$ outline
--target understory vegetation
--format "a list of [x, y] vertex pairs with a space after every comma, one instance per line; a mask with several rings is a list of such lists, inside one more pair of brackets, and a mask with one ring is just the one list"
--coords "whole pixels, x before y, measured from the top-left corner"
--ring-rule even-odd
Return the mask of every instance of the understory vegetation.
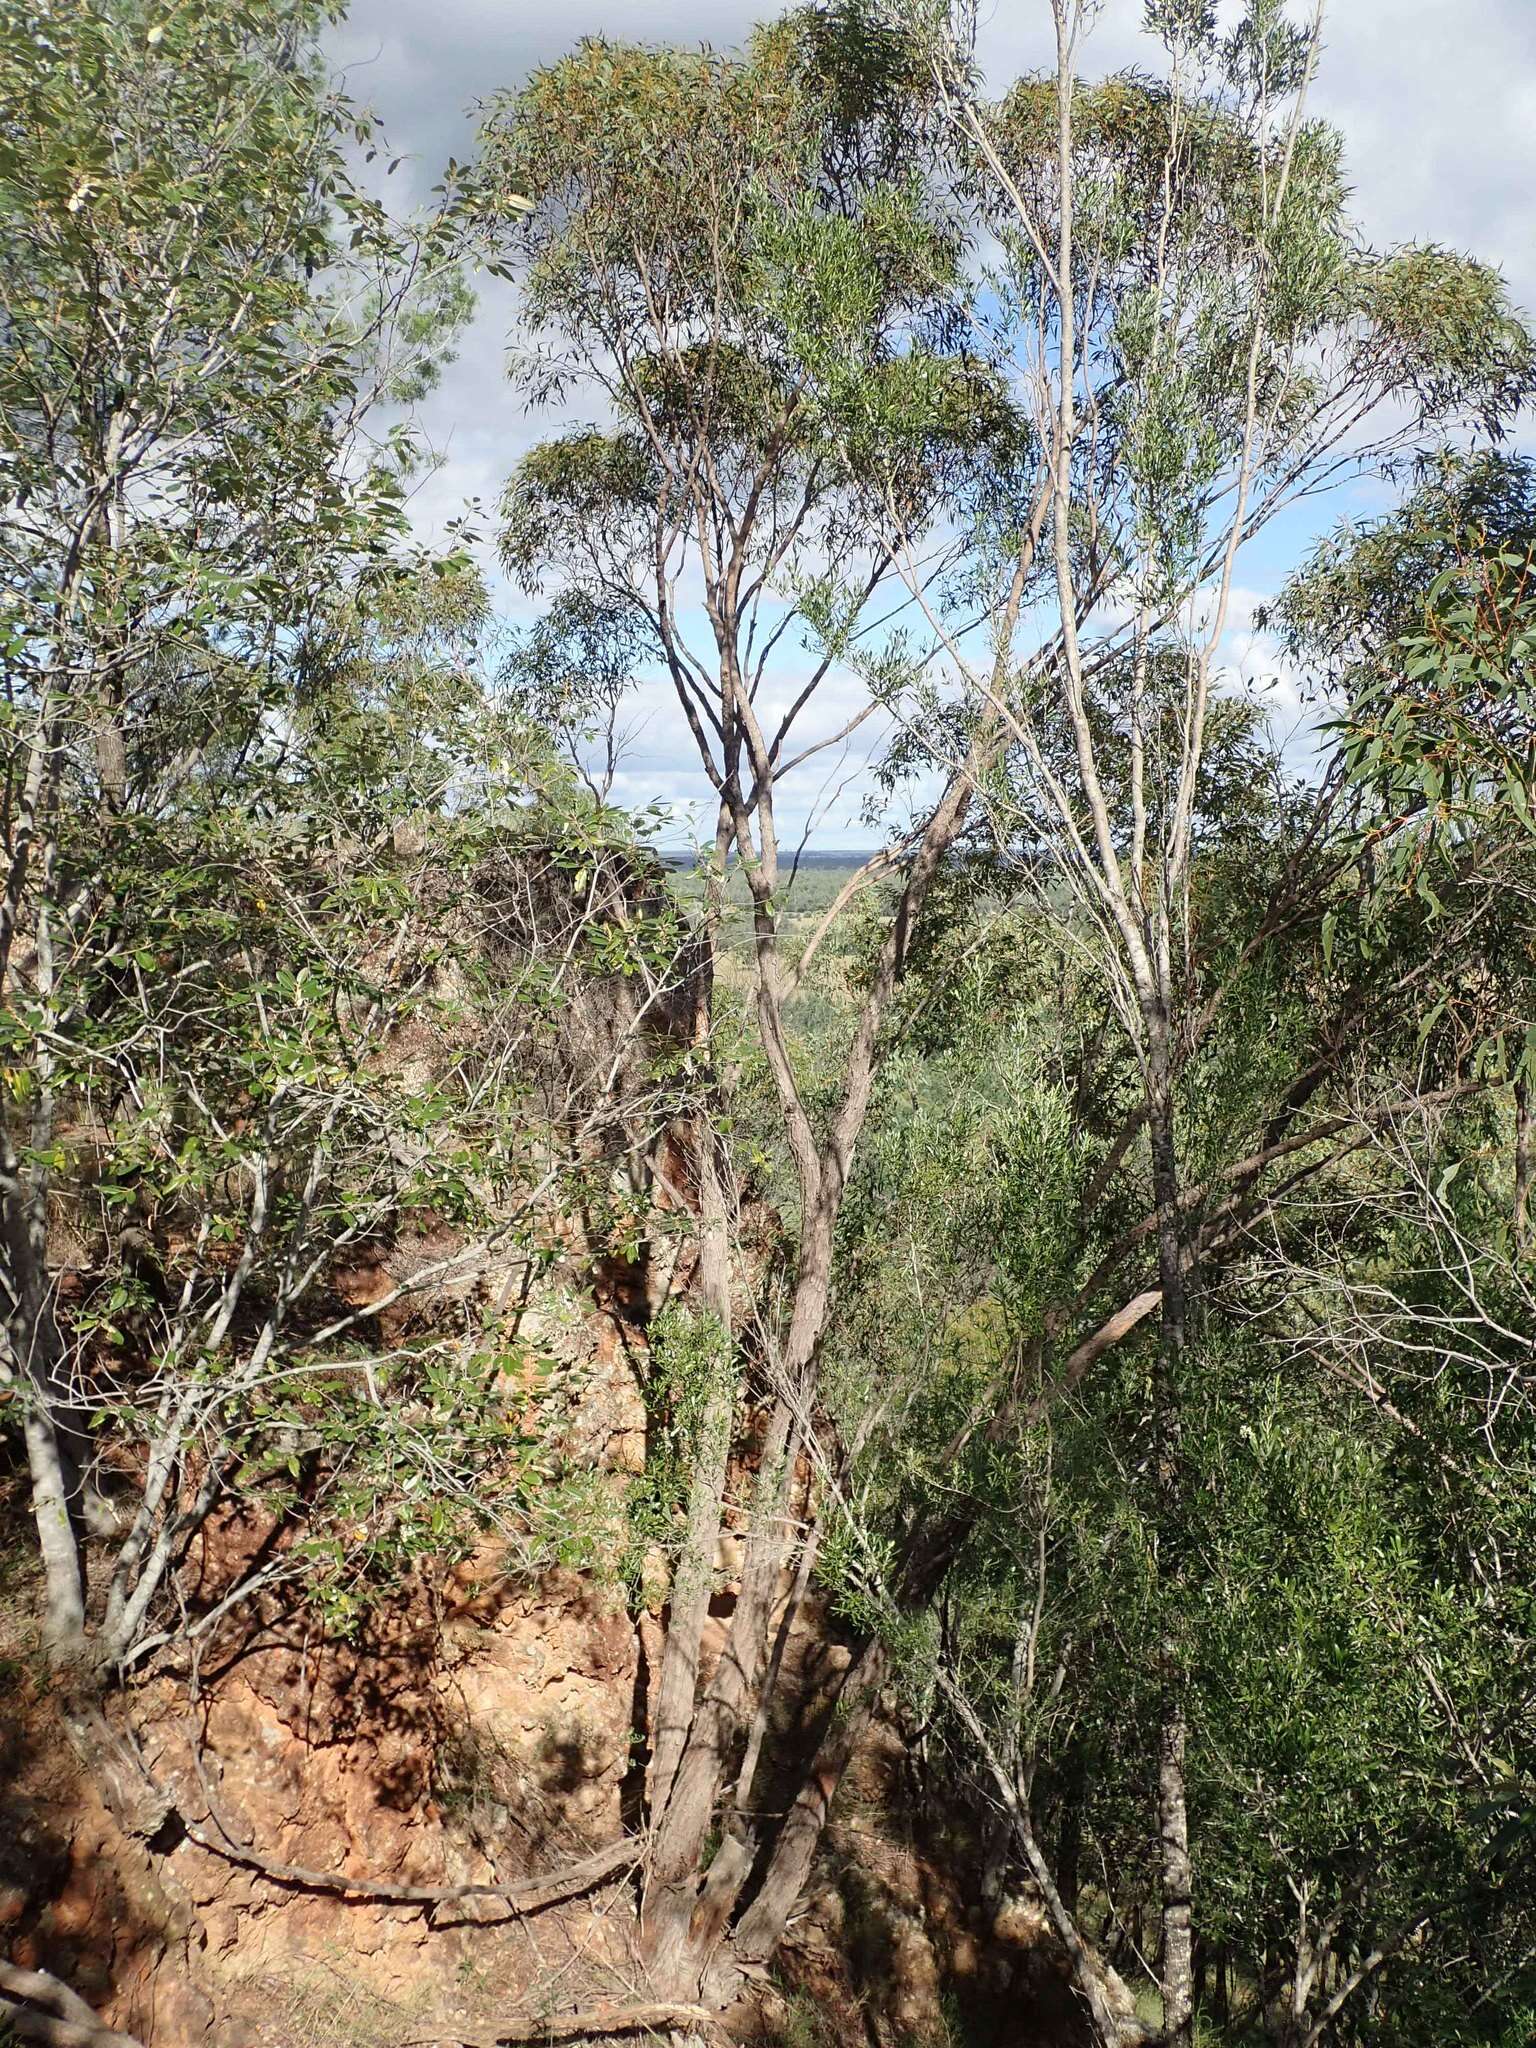
[[[561, 2015], [555, 2037], [711, 2030], [769, 1987], [872, 1729], [900, 1741], [917, 1817], [979, 1913], [1027, 1897], [1091, 2045], [1518, 2048], [1536, 2029], [1536, 465], [1520, 452], [1536, 339], [1491, 267], [1432, 244], [1376, 250], [1351, 214], [1346, 142], [1311, 110], [1325, 20], [1285, 0], [1148, 0], [1149, 70], [1096, 69], [1088, 0], [1040, 0], [1042, 70], [1010, 81], [980, 69], [970, 7], [909, 0], [794, 6], [731, 52], [590, 40], [480, 106], [477, 148], [417, 218], [392, 211], [384, 137], [329, 77], [324, 0], [0, 0], [0, 1412], [13, 1636], [84, 1764], [119, 1782], [149, 1682], [202, 1694], [211, 1660], [279, 1601], [361, 1658], [389, 1604], [484, 1561], [522, 1587], [574, 1571], [657, 1628], [619, 1842], [542, 1876], [538, 1905], [613, 1881], [633, 1906], [632, 1998]], [[504, 492], [431, 541], [411, 525], [412, 492], [436, 461], [417, 422], [473, 312], [476, 278], [516, 288]], [[638, 699], [689, 752], [699, 845], [668, 806], [621, 804], [626, 724]], [[0, 1963], [0, 2018], [24, 2038], [118, 2042], [48, 1973]], [[642, 1411], [627, 1465], [593, 1453], [592, 1303], [613, 1320]], [[1237, 671], [1238, 627], [1265, 633], [1294, 700], [1284, 723]], [[817, 817], [856, 784], [870, 850], [831, 863]], [[465, 1725], [442, 1807], [494, 1813]], [[1264, 534], [1295, 564], [1253, 617], [1244, 564]], [[210, 1533], [255, 1532], [222, 1578], [206, 1568]], [[838, 1652], [808, 1710], [806, 1637]], [[527, 1986], [506, 2040], [554, 2023]]]

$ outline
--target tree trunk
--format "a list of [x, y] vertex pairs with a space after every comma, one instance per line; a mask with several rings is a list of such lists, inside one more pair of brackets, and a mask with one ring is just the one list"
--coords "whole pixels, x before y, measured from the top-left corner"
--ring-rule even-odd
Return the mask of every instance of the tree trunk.
[[[701, 1822], [681, 1856], [674, 1847], [680, 1831], [680, 1770], [694, 1742], [701, 1646], [712, 1595], [717, 1548], [724, 1525], [725, 1492], [738, 1395], [730, 1279], [730, 1233], [725, 1185], [711, 1120], [701, 1117], [695, 1134], [700, 1240], [699, 1284], [708, 1312], [717, 1322], [723, 1355], [717, 1359], [695, 1450], [684, 1539], [673, 1575], [667, 1627], [653, 1723], [652, 1751], [647, 1777], [647, 1802], [655, 1846], [642, 1912], [642, 1935], [653, 1982], [665, 1996], [696, 1998], [700, 1969], [689, 1965], [691, 1923], [697, 1891], [696, 1864], [712, 1811], [712, 1795], [706, 1795]], [[707, 996], [695, 1032], [708, 1039]]]
[[[757, 1839], [748, 1819], [736, 1814], [724, 1790], [739, 1766], [746, 1738], [749, 1709], [759, 1689], [770, 1649], [784, 1563], [787, 1496], [799, 1440], [789, 1403], [780, 1400], [769, 1416], [735, 1614], [721, 1656], [694, 1714], [692, 1727], [665, 1809], [653, 1816], [652, 1870], [643, 1912], [643, 1947], [654, 1979], [675, 1996], [696, 1996], [756, 1859]], [[718, 1821], [724, 1835], [706, 1874], [702, 1870], [710, 1827]]]
[[[703, 1696], [695, 1704], [696, 1642], [665, 1654], [658, 1694], [665, 1695], [667, 1751], [653, 1771], [650, 1874], [641, 1913], [641, 1946], [654, 1985], [662, 1995], [691, 2000], [707, 1982], [721, 2002], [730, 1995], [737, 1962], [766, 1962], [806, 1881], [830, 1802], [884, 1680], [884, 1651], [870, 1644], [859, 1660], [860, 1683], [840, 1695], [854, 1705], [833, 1718], [775, 1843], [756, 1894], [732, 1934], [729, 1922], [759, 1859], [751, 1821], [735, 1814], [726, 1789], [740, 1762], [765, 1670], [772, 1685], [774, 1620], [789, 1543], [786, 1510], [802, 1419], [812, 1411], [817, 1356], [830, 1307], [837, 1217], [870, 1100], [883, 1015], [904, 970], [907, 947], [937, 866], [963, 824], [975, 762], [991, 743], [989, 723], [929, 820], [854, 1032], [843, 1101], [825, 1141], [817, 1141], [784, 1045], [772, 894], [776, 873], [770, 810], [760, 813], [762, 865], [753, 880], [759, 1030], [789, 1127], [803, 1204], [792, 1308], [778, 1367], [780, 1393], [770, 1416], [735, 1611], [723, 1652]], [[690, 1512], [690, 1544], [711, 1520], [718, 1531], [718, 1489], [713, 1471], [699, 1480]], [[718, 1821], [724, 1833], [713, 1864], [702, 1870], [709, 1828]], [[737, 844], [748, 845], [747, 809], [734, 806]], [[694, 1584], [687, 1595], [700, 1627], [707, 1608]], [[726, 843], [724, 807], [716, 847], [722, 863]]]
[[25, 1438], [30, 1472], [32, 1504], [44, 1574], [43, 1640], [51, 1663], [58, 1667], [77, 1667], [86, 1656], [83, 1491], [78, 1461], [71, 1446], [69, 1425], [35, 1381], [26, 1392]]
[[5, 1351], [20, 1382], [33, 1509], [44, 1572], [44, 1642], [51, 1661], [59, 1668], [78, 1668], [86, 1654], [85, 1514], [81, 1456], [86, 1437], [78, 1402], [70, 1388], [52, 1300], [52, 1284], [47, 1263], [46, 1193], [25, 1174], [7, 1134], [0, 1141], [0, 1201], [11, 1304], [4, 1331]]
[[813, 1757], [776, 1842], [757, 1894], [738, 1924], [732, 1945], [736, 1958], [759, 1964], [771, 1955], [806, 1884], [832, 1802], [853, 1753], [868, 1726], [889, 1673], [888, 1653], [882, 1641], [870, 1640], [844, 1674]]
[[[1160, 1342], [1154, 1393], [1154, 1419], [1159, 1574], [1166, 1598], [1177, 1590], [1183, 1574], [1181, 1422], [1182, 1381], [1187, 1340], [1187, 1292], [1174, 1122], [1171, 1051], [1166, 998], [1160, 993], [1147, 1007], [1148, 1051], [1148, 1129], [1158, 1229], [1159, 1280], [1162, 1294]], [[1186, 1789], [1187, 1726], [1181, 1648], [1166, 1623], [1160, 1648], [1162, 1692], [1157, 1767], [1157, 1811], [1161, 1891], [1161, 1986], [1166, 2048], [1191, 2048], [1193, 2037], [1192, 1894]]]
[[1514, 1085], [1515, 1117], [1515, 1176], [1514, 1233], [1517, 1252], [1522, 1257], [1530, 1250], [1531, 1240], [1530, 1200], [1533, 1174], [1532, 1120], [1528, 1081], [1523, 1075]]
[[[694, 1716], [700, 1641], [708, 1612], [717, 1544], [721, 1532], [725, 1487], [736, 1402], [735, 1374], [729, 1357], [718, 1361], [702, 1421], [690, 1486], [685, 1536], [672, 1578], [667, 1631], [655, 1711], [652, 1752], [647, 1791], [653, 1816], [666, 1810]], [[700, 1210], [700, 1282], [708, 1309], [720, 1326], [720, 1343], [731, 1350], [728, 1232], [723, 1189], [713, 1151], [713, 1136], [706, 1126], [697, 1136]]]
[[1015, 1841], [1045, 1904], [1054, 1930], [1066, 1951], [1071, 1965], [1074, 1985], [1088, 2010], [1092, 2028], [1103, 2048], [1117, 2048], [1127, 2034], [1109, 2000], [1104, 1967], [1083, 1938], [1072, 1912], [1067, 1908], [1021, 1804], [1014, 1812]]
[[1165, 2040], [1169, 2048], [1187, 2048], [1193, 2037], [1193, 1983], [1191, 1927], [1191, 1879], [1185, 1781], [1186, 1724], [1176, 1686], [1166, 1695], [1160, 1732], [1158, 1783], [1159, 1834], [1162, 1886], [1162, 1945], [1161, 1974]]
[[1083, 1807], [1086, 1793], [1086, 1759], [1081, 1741], [1074, 1740], [1069, 1748], [1063, 1778], [1056, 1864], [1057, 1885], [1065, 1910], [1075, 1915], [1079, 1898]]

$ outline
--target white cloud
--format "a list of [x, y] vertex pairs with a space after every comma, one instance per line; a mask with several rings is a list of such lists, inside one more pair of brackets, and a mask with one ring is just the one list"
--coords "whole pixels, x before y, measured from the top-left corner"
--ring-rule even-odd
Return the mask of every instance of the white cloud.
[[1259, 629], [1255, 617], [1268, 600], [1268, 593], [1246, 588], [1233, 588], [1226, 627], [1217, 655], [1218, 662], [1231, 683], [1256, 699], [1265, 710], [1277, 737], [1283, 740], [1307, 719], [1302, 674], [1285, 657], [1275, 636]]

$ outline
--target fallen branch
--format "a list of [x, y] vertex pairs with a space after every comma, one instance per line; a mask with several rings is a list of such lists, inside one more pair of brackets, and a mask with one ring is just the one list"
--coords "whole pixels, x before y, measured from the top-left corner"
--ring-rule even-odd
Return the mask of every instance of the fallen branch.
[[636, 1868], [644, 1855], [644, 1845], [631, 1837], [556, 1871], [512, 1885], [474, 1883], [439, 1887], [412, 1885], [283, 1863], [262, 1856], [233, 1836], [210, 1801], [210, 1817], [221, 1840], [195, 1824], [186, 1823], [186, 1833], [197, 1845], [226, 1860], [276, 1882], [340, 1896], [400, 1905], [439, 1906], [480, 1898], [498, 1901], [516, 1915], [526, 1915], [584, 1892], [619, 1871]]
[[200, 1749], [194, 1743], [191, 1758], [218, 1840], [196, 1824], [184, 1822], [189, 1839], [225, 1860], [283, 1884], [384, 1903], [434, 1907], [483, 1897], [505, 1905], [514, 1916], [531, 1913], [586, 1891], [618, 1871], [636, 1869], [645, 1856], [645, 1844], [630, 1837], [554, 1872], [510, 1886], [477, 1883], [444, 1887], [417, 1886], [282, 1863], [262, 1856], [233, 1832], [220, 1812]]
[[0, 1959], [0, 2026], [8, 2030], [8, 2038], [46, 2043], [49, 2048], [141, 2048], [132, 2036], [107, 2028], [87, 2002], [49, 1971], [25, 1969]]
[[512, 2014], [471, 2032], [455, 2027], [439, 2033], [414, 2037], [405, 2048], [441, 2048], [450, 2043], [457, 2048], [503, 2048], [503, 2044], [534, 2042], [566, 2042], [594, 2036], [685, 2030], [706, 2032], [714, 2029], [716, 2016], [700, 2005], [657, 2003], [641, 2005], [601, 2004], [564, 2014]]

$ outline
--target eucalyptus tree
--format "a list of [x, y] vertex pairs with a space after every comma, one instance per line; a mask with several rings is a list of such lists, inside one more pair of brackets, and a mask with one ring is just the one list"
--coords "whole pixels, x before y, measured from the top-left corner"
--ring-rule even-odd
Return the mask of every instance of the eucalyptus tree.
[[[1221, 691], [1243, 548], [1283, 509], [1454, 428], [1499, 431], [1529, 390], [1533, 349], [1494, 272], [1440, 248], [1371, 252], [1348, 219], [1340, 140], [1305, 111], [1322, 40], [1321, 18], [1257, 0], [1223, 33], [1206, 6], [1148, 9], [1167, 59], [1162, 77], [1079, 78], [1092, 7], [1054, 0], [1054, 65], [990, 100], [970, 42], [974, 9], [891, 8], [919, 40], [966, 193], [995, 251], [972, 310], [972, 352], [990, 368], [1049, 482], [1044, 507], [1002, 467], [966, 567], [989, 630], [967, 635], [931, 596], [921, 569], [925, 545], [891, 497], [883, 505], [901, 571], [936, 648], [1006, 735], [1006, 764], [987, 784], [988, 817], [1043, 914], [1063, 923], [1093, 963], [1111, 1019], [1100, 1097], [1079, 1093], [1098, 1163], [1083, 1183], [1085, 1247], [1106, 1215], [1144, 1185], [1149, 1207], [1021, 1331], [1046, 1387], [1004, 1415], [1066, 1392], [1152, 1317], [1160, 1331], [1148, 1448], [1166, 1609], [1156, 1803], [1163, 1868], [1162, 1991], [1168, 2039], [1187, 2042], [1193, 2022], [1184, 1685], [1191, 1586], [1180, 1415], [1193, 1374], [1191, 1307], [1205, 1269], [1236, 1246], [1287, 1174], [1318, 1171], [1329, 1157], [1319, 1091], [1349, 1087], [1368, 1032], [1413, 1041], [1432, 955], [1396, 948], [1331, 986], [1240, 1098], [1221, 1152], [1189, 1162], [1179, 1154], [1227, 1006], [1275, 992], [1305, 931], [1332, 940], [1329, 889], [1355, 889], [1354, 787], [1342, 762], [1256, 857], [1260, 890], [1212, 888], [1202, 801], [1229, 712]], [[953, 1540], [921, 1528], [906, 1539], [906, 1560]], [[945, 758], [931, 727], [914, 736], [912, 757]], [[1129, 1109], [1119, 1062], [1136, 1075]]]
[[[811, 1097], [797, 1069], [784, 1007], [808, 962], [785, 958], [781, 913], [793, 870], [783, 838], [783, 788], [905, 701], [915, 679], [911, 652], [879, 621], [901, 541], [929, 532], [941, 557], [951, 541], [940, 518], [985, 486], [984, 450], [1002, 453], [1014, 425], [985, 370], [950, 346], [965, 287], [965, 229], [929, 168], [934, 99], [904, 37], [852, 7], [801, 10], [756, 33], [739, 57], [587, 43], [491, 110], [480, 176], [484, 224], [516, 260], [525, 333], [514, 371], [538, 400], [582, 394], [602, 415], [535, 448], [517, 467], [503, 498], [502, 557], [526, 588], [556, 587], [552, 626], [575, 620], [586, 647], [603, 621], [625, 667], [669, 682], [715, 806], [703, 930], [718, 944], [725, 864], [734, 857], [751, 894], [751, 1018], [794, 1172], [797, 1243], [787, 1309], [763, 1324], [753, 1369], [769, 1400], [742, 1578], [724, 1653], [701, 1685], [700, 1646], [728, 1497], [728, 1458], [747, 1361], [733, 1339], [729, 1172], [707, 1130], [696, 1154], [706, 1296], [721, 1355], [703, 1421], [654, 1712], [642, 1944], [653, 1985], [672, 1998], [728, 1997], [736, 1964], [759, 1964], [773, 1949], [804, 1879], [841, 1761], [800, 1760], [800, 1798], [774, 1843], [759, 1843], [754, 1790], [783, 1649], [774, 1649], [789, 1489], [811, 1433], [839, 1214], [885, 1041], [883, 1028], [938, 867], [963, 825], [991, 724], [982, 717], [888, 863], [895, 885], [829, 1105]], [[815, 1537], [802, 1529], [797, 1578], [803, 1590]], [[711, 1063], [710, 1018], [700, 1010], [699, 1059]], [[533, 202], [509, 217], [501, 196], [510, 191]], [[546, 630], [538, 654], [548, 672], [555, 648]], [[845, 1755], [850, 1722], [827, 1738]]]
[[[867, 1437], [823, 1552], [848, 1625], [894, 1635], [947, 1827], [967, 1785], [984, 1898], [1020, 1872], [1053, 1911], [1092, 2025], [1109, 2040], [1144, 2036], [1123, 1983], [1154, 1950], [1157, 1844], [1147, 1820], [1146, 1760], [1159, 1726], [1158, 1628], [1187, 1628], [1192, 1862], [1202, 1878], [1194, 1971], [1204, 2024], [1219, 2039], [1262, 2024], [1282, 2040], [1516, 2040], [1535, 1949], [1525, 1751], [1529, 1725], [1529, 1379], [1518, 1361], [1529, 1276], [1517, 1245], [1507, 1075], [1495, 1043], [1530, 1007], [1501, 928], [1528, 930], [1529, 848], [1514, 812], [1463, 906], [1445, 886], [1444, 948], [1414, 895], [1399, 929], [1359, 894], [1325, 949], [1315, 921], [1270, 957], [1280, 973], [1228, 1002], [1185, 1086], [1180, 1133], [1195, 1170], [1221, 1160], [1308, 1037], [1316, 1005], [1371, 982], [1347, 956], [1359, 942], [1398, 961], [1380, 988], [1434, 954], [1427, 984], [1455, 1016], [1429, 1021], [1430, 999], [1398, 1000], [1395, 1031], [1380, 1022], [1226, 1236], [1207, 1239], [1201, 1346], [1184, 1392], [1184, 1536], [1194, 1561], [1174, 1607], [1159, 1567], [1159, 1499], [1145, 1483], [1151, 1360], [1132, 1342], [1049, 1361], [1027, 1338], [1075, 1284], [1086, 1316], [1106, 1262], [1130, 1280], [1152, 1235], [1146, 1195], [1134, 1185], [1082, 1218], [1108, 1140], [1084, 1125], [1084, 1090], [1136, 1091], [1130, 1060], [1107, 1058], [1100, 982], [1068, 929], [1026, 907], [950, 900], [912, 966], [910, 1044], [885, 1073], [845, 1215], [840, 1305], [828, 1338], [825, 1396], [838, 1419]], [[1202, 888], [1247, 937], [1265, 837], [1263, 752], [1247, 752], [1219, 801], [1207, 762]], [[913, 1530], [954, 1525], [966, 1521], [932, 1621], [894, 1611], [899, 1561]]]
[[[483, 601], [464, 560], [408, 560], [402, 504], [409, 431], [368, 432], [370, 409], [424, 389], [465, 305], [446, 222], [402, 230], [350, 177], [349, 151], [372, 145], [370, 124], [327, 86], [317, 40], [332, 11], [304, 0], [157, 7], [91, 1], [0, 13], [0, 573], [5, 671], [0, 984], [4, 991], [5, 1095], [0, 1141], [4, 1314], [0, 1367], [23, 1418], [45, 1584], [45, 1640], [60, 1666], [92, 1684], [141, 1646], [192, 1531], [251, 1448], [251, 1410], [285, 1318], [326, 1269], [327, 1246], [360, 1240], [400, 1186], [360, 1064], [387, 1011], [364, 997], [380, 956], [376, 919], [399, 885], [379, 873], [391, 819], [432, 799], [465, 711], [463, 680]], [[98, 1608], [87, 1564], [87, 1467], [111, 1470], [135, 1492]], [[168, 1262], [154, 1222], [160, 1204], [179, 1239]], [[345, 654], [352, 658], [349, 715], [339, 714]]]
[[[992, 1406], [986, 1442], [1071, 1389], [1152, 1316], [1160, 1325], [1152, 1465], [1167, 1616], [1188, 1609], [1180, 1441], [1193, 1281], [1237, 1246], [1289, 1175], [1320, 1170], [1342, 1122], [1306, 1123], [1321, 1088], [1346, 1077], [1362, 1024], [1411, 1036], [1428, 961], [1401, 955], [1308, 1004], [1210, 1157], [1181, 1163], [1178, 1131], [1224, 1010], [1285, 974], [1281, 942], [1318, 929], [1353, 856], [1335, 840], [1340, 778], [1325, 783], [1312, 818], [1293, 799], [1259, 855], [1265, 900], [1206, 886], [1209, 774], [1234, 723], [1219, 689], [1242, 547], [1285, 506], [1455, 423], [1497, 427], [1525, 394], [1533, 352], [1493, 273], [1443, 250], [1369, 253], [1348, 221], [1338, 139], [1305, 116], [1321, 26], [1255, 3], [1224, 36], [1204, 8], [1154, 9], [1168, 75], [1083, 85], [1076, 74], [1090, 9], [1059, 0], [1054, 69], [989, 103], [966, 40], [966, 12], [844, 7], [791, 18], [736, 60], [586, 45], [491, 117], [482, 200], [493, 233], [511, 225], [501, 193], [533, 196], [523, 276], [529, 345], [520, 366], [536, 397], [592, 389], [607, 415], [526, 457], [504, 500], [504, 558], [531, 588], [549, 577], [585, 631], [606, 611], [627, 651], [669, 678], [718, 802], [714, 860], [738, 854], [753, 897], [753, 1013], [800, 1189], [793, 1307], [764, 1359], [775, 1396], [757, 1512], [728, 1648], [700, 1698], [696, 1652], [722, 1504], [734, 1374], [722, 1374], [678, 1564], [650, 1775], [654, 1848], [643, 1926], [656, 1979], [679, 1996], [729, 1983], [719, 1944], [749, 1962], [768, 1951], [800, 1886], [860, 1713], [886, 1668], [887, 1644], [871, 1629], [825, 1741], [770, 1852], [745, 1820], [757, 1731], [771, 1698], [768, 1609], [785, 1553], [776, 1513], [817, 1380], [838, 1220], [909, 949], [940, 860], [984, 800], [990, 825], [1094, 964], [1115, 1024], [1084, 1126], [1095, 1160], [1083, 1182], [1078, 1269], [1022, 1332], [1032, 1372]], [[804, 1096], [785, 1031], [777, 791], [819, 746], [795, 746], [796, 724], [838, 668], [863, 684], [837, 745], [883, 707], [905, 731], [905, 759], [943, 791], [908, 849], [893, 919], [881, 928], [838, 1102], [820, 1121]], [[1170, 1618], [1162, 1638], [1157, 1830], [1164, 1862], [1163, 1991], [1169, 2039], [1189, 2038], [1191, 1997], [1184, 1638]], [[920, 1608], [966, 1539], [975, 1512], [953, 1507], [910, 1524], [890, 1555], [895, 1603]], [[729, 1179], [705, 1145], [697, 1163], [717, 1320], [731, 1324], [724, 1258]], [[872, 601], [893, 584], [906, 599], [900, 643], [861, 635]], [[990, 256], [980, 290], [955, 210], [982, 229]], [[778, 725], [763, 715], [786, 653], [799, 667]], [[726, 1844], [701, 1879], [701, 1849], [713, 1818]], [[759, 1889], [729, 1937], [729, 1920], [754, 1869]], [[1128, 1109], [1116, 1061], [1137, 1075]]]
[[[1511, 1212], [1507, 1118], [1499, 1089], [1456, 1109], [1410, 1105], [1372, 1144], [1364, 1170], [1308, 1192], [1266, 1277], [1273, 1301], [1266, 1331], [1292, 1393], [1275, 1392], [1268, 1421], [1238, 1460], [1276, 1469], [1275, 1511], [1266, 1544], [1227, 1580], [1232, 1636], [1254, 1621], [1295, 1646], [1266, 1689], [1279, 1712], [1257, 1716], [1253, 1692], [1225, 1675], [1212, 1758], [1212, 1808], [1238, 1808], [1226, 1838], [1243, 1853], [1221, 1869], [1221, 1907], [1250, 1955], [1269, 1958], [1261, 1988], [1286, 2043], [1335, 2039], [1512, 2040], [1528, 2025], [1536, 1973], [1532, 1784], [1525, 1766], [1533, 1731], [1530, 1467], [1536, 1410], [1520, 1337], [1531, 1276]], [[1222, 1549], [1228, 1559], [1242, 1550], [1249, 1497]], [[1262, 1607], [1291, 1610], [1289, 1619], [1259, 1618]], [[1219, 1660], [1227, 1626], [1210, 1646]]]

